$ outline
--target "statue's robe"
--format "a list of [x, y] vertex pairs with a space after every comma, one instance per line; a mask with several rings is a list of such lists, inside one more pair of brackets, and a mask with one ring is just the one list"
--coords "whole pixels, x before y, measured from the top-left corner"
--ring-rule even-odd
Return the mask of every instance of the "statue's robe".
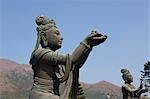
[[[73, 53], [73, 56], [75, 57], [70, 57], [72, 56], [68, 54], [66, 55], [55, 52], [49, 49], [41, 48], [38, 49], [34, 51], [33, 52], [31, 56], [30, 63], [32, 64], [32, 68], [34, 72], [34, 83], [30, 93], [30, 99], [68, 99], [68, 97], [71, 90], [72, 92], [72, 98], [75, 99], [76, 99], [78, 82], [79, 70], [80, 66], [81, 68], [82, 66], [86, 60], [92, 48], [85, 46], [85, 44], [81, 43], [75, 50]], [[61, 91], [59, 90], [60, 88], [61, 90]], [[71, 88], [72, 87], [74, 88]]]
[[134, 85], [130, 84], [124, 84], [122, 87], [123, 99], [139, 99], [140, 95], [141, 94], [137, 92], [141, 90], [139, 88], [137, 89]]

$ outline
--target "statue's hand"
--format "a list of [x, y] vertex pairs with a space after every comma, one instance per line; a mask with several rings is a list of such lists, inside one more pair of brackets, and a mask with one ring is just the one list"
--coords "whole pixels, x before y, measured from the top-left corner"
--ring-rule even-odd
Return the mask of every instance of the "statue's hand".
[[92, 46], [90, 47], [96, 46], [104, 42], [107, 38], [107, 36], [105, 35], [103, 35], [95, 31], [92, 31], [90, 35], [88, 35], [84, 41], [89, 45]]

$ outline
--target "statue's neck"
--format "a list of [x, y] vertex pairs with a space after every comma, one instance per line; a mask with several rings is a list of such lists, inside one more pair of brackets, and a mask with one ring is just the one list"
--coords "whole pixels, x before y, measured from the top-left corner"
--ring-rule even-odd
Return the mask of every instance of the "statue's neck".
[[50, 47], [46, 47], [46, 49], [49, 49], [55, 52], [56, 50]]
[[124, 83], [127, 84], [131, 85], [131, 83], [127, 82]]

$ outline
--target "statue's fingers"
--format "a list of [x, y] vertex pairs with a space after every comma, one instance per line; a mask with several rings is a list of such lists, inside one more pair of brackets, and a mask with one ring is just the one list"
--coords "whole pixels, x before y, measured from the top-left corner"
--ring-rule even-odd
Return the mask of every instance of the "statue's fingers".
[[93, 39], [106, 39], [108, 37], [105, 35], [103, 36], [93, 37]]

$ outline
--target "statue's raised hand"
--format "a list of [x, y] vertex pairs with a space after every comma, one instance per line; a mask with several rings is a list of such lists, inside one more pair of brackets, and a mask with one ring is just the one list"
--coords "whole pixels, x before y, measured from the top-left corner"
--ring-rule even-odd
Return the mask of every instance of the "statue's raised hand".
[[88, 35], [84, 41], [85, 43], [91, 46], [91, 47], [96, 46], [104, 42], [107, 38], [107, 36], [105, 35], [103, 35], [99, 33], [96, 31], [92, 31], [91, 34]]

